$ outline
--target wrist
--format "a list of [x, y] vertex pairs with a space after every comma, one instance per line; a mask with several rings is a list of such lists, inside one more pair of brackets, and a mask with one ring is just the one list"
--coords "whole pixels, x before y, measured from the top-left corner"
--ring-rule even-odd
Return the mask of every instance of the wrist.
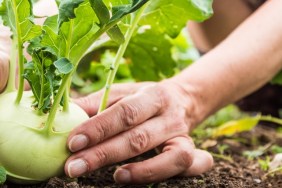
[[193, 87], [189, 88], [184, 82], [179, 81], [174, 78], [169, 78], [171, 79], [167, 79], [160, 82], [160, 85], [166, 88], [166, 90], [170, 92], [176, 104], [185, 109], [185, 121], [188, 126], [189, 132], [193, 130], [204, 118], [203, 118], [201, 113], [198, 113], [201, 111], [198, 109], [199, 105], [199, 101], [197, 95], [196, 96]]

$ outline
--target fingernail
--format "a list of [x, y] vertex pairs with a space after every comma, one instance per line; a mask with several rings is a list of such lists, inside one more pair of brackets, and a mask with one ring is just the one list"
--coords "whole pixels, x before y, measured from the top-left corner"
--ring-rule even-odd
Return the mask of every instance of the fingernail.
[[131, 174], [128, 170], [120, 168], [120, 169], [117, 170], [114, 175], [114, 178], [116, 182], [122, 184], [126, 184], [131, 183], [132, 179], [131, 181]]
[[73, 178], [78, 177], [82, 175], [88, 171], [88, 166], [86, 162], [84, 160], [80, 159], [78, 159], [71, 161], [68, 165], [68, 173], [69, 177]]
[[89, 141], [88, 137], [84, 135], [80, 134], [78, 135], [77, 135], [73, 137], [72, 138], [69, 143], [69, 147], [70, 151], [75, 152], [80, 150], [84, 148], [88, 145]]

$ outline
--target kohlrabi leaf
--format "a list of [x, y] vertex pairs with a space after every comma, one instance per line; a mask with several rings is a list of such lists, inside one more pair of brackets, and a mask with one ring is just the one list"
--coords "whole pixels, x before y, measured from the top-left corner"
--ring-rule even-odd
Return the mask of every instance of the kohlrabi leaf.
[[[9, 26], [14, 36], [14, 37], [18, 37], [22, 43], [23, 43], [41, 34], [41, 27], [33, 23], [32, 4], [33, 3], [29, 0], [3, 0], [3, 1], [0, 7], [0, 17], [1, 15], [3, 22], [4, 20], [4, 25]], [[22, 44], [17, 44], [20, 45]]]
[[[25, 64], [25, 72], [24, 77], [29, 83], [35, 98], [34, 106], [35, 106], [41, 111], [45, 113], [50, 109], [51, 105], [52, 97], [55, 97], [61, 81], [61, 79], [64, 74], [59, 71], [57, 72], [55, 66], [53, 62], [56, 60], [56, 56], [48, 51], [41, 49], [33, 50], [32, 57], [32, 61]], [[63, 69], [61, 65], [60, 69]]]
[[7, 178], [7, 174], [6, 171], [4, 167], [0, 166], [0, 184], [6, 183], [5, 182]]
[[60, 58], [60, 59], [54, 62], [54, 64], [58, 71], [62, 74], [68, 74], [72, 71], [74, 67], [72, 63], [66, 58]]
[[128, 6], [128, 5], [116, 7], [116, 10], [112, 17], [111, 16], [110, 22], [114, 22], [121, 19], [122, 18], [127, 15], [136, 11], [137, 10], [149, 1], [150, 0], [132, 0], [131, 6]]
[[59, 40], [57, 23], [58, 17], [56, 14], [55, 16], [49, 17], [46, 20], [43, 25], [43, 35], [41, 41], [41, 43], [42, 47], [43, 47], [52, 53], [58, 56], [60, 51], [60, 45]]
[[140, 24], [145, 25], [150, 25], [154, 29], [160, 33], [165, 33], [172, 37], [176, 37], [187, 23], [188, 20], [202, 21], [210, 17], [213, 13], [212, 8], [212, 0], [152, 0], [147, 8], [142, 20], [141, 20]]
[[129, 65], [131, 70], [134, 78], [140, 81], [149, 81], [147, 80], [156, 81], [163, 79], [161, 78], [169, 77], [174, 75], [174, 69], [176, 66], [176, 62], [172, 58], [171, 50], [172, 46], [171, 42], [167, 37], [163, 35], [159, 35], [152, 30], [148, 29], [148, 30], [141, 28], [137, 33], [131, 40], [126, 52], [125, 57], [129, 59], [133, 63]]
[[98, 24], [99, 20], [93, 10], [88, 1], [85, 1], [75, 10], [76, 18], [62, 24], [59, 33], [59, 40], [60, 48], [59, 46], [60, 52], [59, 57], [65, 57], [69, 59], [73, 63], [77, 63], [84, 54], [86, 50], [94, 41], [92, 41], [93, 36], [97, 33], [100, 28]]
[[[110, 20], [110, 13], [107, 7], [104, 3], [103, 0], [90, 0], [91, 5], [97, 16], [100, 22], [100, 27], [102, 27], [107, 24]], [[123, 43], [125, 39], [123, 34], [117, 25], [116, 25], [107, 31], [107, 32], [108, 35], [111, 39], [119, 44]]]
[[110, 19], [110, 13], [107, 7], [104, 3], [103, 0], [90, 0], [90, 3], [98, 18], [100, 22], [100, 25], [104, 25], [108, 23]]
[[62, 23], [67, 22], [71, 19], [75, 18], [75, 10], [80, 4], [84, 2], [84, 0], [61, 0], [59, 7], [59, 11], [58, 26], [61, 27]]

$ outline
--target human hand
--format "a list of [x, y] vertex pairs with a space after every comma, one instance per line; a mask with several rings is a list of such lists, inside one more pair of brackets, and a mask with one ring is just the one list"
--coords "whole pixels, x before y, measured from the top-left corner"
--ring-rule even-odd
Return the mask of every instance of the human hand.
[[9, 69], [9, 65], [8, 58], [4, 53], [0, 51], [0, 93], [2, 92], [6, 85], [8, 80]]
[[159, 181], [177, 175], [189, 176], [198, 175], [210, 169], [213, 163], [213, 160], [210, 154], [204, 151], [195, 149], [192, 139], [186, 135], [197, 122], [193, 116], [195, 108], [194, 99], [186, 94], [179, 85], [170, 81], [166, 81], [155, 84], [149, 83], [116, 85], [112, 88], [107, 110], [97, 115], [98, 108], [102, 93], [100, 92], [91, 95], [76, 101], [89, 115], [91, 118], [76, 129], [72, 131], [68, 139], [68, 145], [71, 151], [75, 152], [67, 161], [65, 167], [65, 173], [71, 177], [76, 177], [95, 170], [103, 166], [128, 159], [143, 153], [151, 149], [156, 148], [160, 149], [161, 153], [155, 157], [142, 162], [129, 164], [119, 167], [113, 176], [118, 183], [126, 184], [131, 183], [147, 183]]
[[11, 41], [10, 36], [11, 34], [8, 28], [4, 27], [1, 23], [0, 26], [0, 93], [3, 91], [6, 85], [8, 80], [9, 70], [9, 58], [8, 54], [10, 53]]

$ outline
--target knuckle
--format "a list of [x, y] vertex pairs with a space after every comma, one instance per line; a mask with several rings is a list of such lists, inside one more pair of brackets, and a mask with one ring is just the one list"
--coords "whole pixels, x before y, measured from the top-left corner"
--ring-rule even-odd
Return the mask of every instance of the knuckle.
[[142, 153], [147, 150], [148, 147], [150, 142], [150, 138], [149, 134], [145, 131], [136, 130], [132, 130], [131, 134], [130, 135], [128, 140], [129, 146], [130, 149], [133, 153], [138, 154]]
[[108, 137], [109, 135], [110, 130], [109, 129], [110, 125], [108, 123], [106, 119], [99, 116], [95, 116], [97, 117], [93, 118], [93, 122], [92, 124], [95, 128], [92, 127], [91, 130], [93, 130], [92, 133], [93, 131], [92, 135], [96, 135], [95, 136], [96, 143], [101, 141]]
[[177, 156], [179, 156], [176, 164], [178, 167], [184, 170], [191, 166], [193, 161], [193, 151], [191, 150], [185, 149], [181, 148], [183, 149], [178, 149], [176, 152]]
[[170, 113], [169, 117], [168, 118], [167, 116], [168, 120], [166, 124], [165, 122], [166, 132], [173, 132], [179, 134], [187, 134], [189, 130], [187, 125], [185, 121], [185, 118], [179, 113]]
[[107, 155], [107, 151], [106, 153], [102, 148], [96, 148], [95, 154], [97, 161], [96, 160], [97, 164], [94, 165], [97, 166], [101, 167], [107, 165], [107, 164], [109, 160], [109, 156]]
[[154, 182], [157, 178], [156, 179], [156, 175], [153, 171], [152, 168], [148, 167], [149, 166], [144, 166], [143, 172], [145, 173], [142, 173], [146, 176], [142, 178], [144, 179], [148, 182]]
[[179, 132], [180, 134], [184, 133], [188, 133], [188, 127], [185, 122], [184, 119], [175, 119], [174, 126], [174, 128], [173, 128], [175, 132]]
[[172, 97], [168, 94], [167, 89], [160, 85], [156, 85], [155, 87], [156, 93], [158, 97], [159, 101], [161, 105], [161, 109], [166, 109], [166, 107], [170, 104], [171, 98]]
[[122, 121], [123, 121], [122, 123], [129, 127], [133, 126], [138, 123], [138, 116], [139, 110], [137, 106], [133, 106], [127, 103], [123, 102], [120, 103], [121, 113]]

